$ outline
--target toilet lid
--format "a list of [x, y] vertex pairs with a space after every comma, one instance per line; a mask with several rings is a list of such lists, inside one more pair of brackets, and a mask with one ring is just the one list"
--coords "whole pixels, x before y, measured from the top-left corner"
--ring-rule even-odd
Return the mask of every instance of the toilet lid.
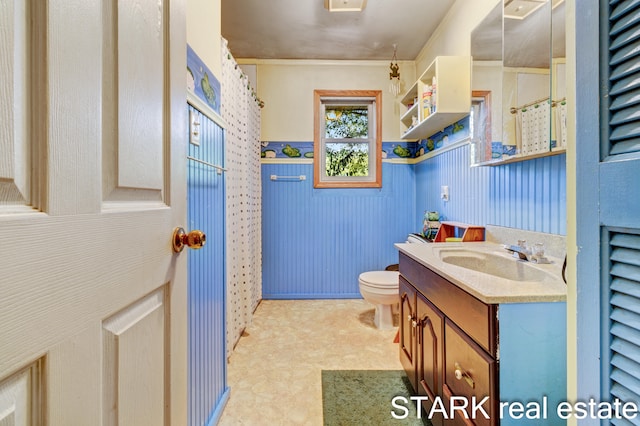
[[371, 271], [360, 274], [359, 280], [372, 287], [386, 288], [393, 287], [398, 287], [399, 279], [399, 271]]

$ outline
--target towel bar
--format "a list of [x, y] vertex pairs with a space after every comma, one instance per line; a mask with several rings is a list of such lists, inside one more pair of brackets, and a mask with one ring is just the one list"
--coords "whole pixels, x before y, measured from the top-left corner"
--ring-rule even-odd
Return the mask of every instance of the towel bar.
[[216, 169], [217, 173], [220, 174], [223, 172], [227, 171], [227, 169], [223, 167], [204, 161], [191, 156], [187, 156], [187, 159], [200, 163], [213, 168]]
[[302, 181], [307, 179], [305, 175], [293, 176], [286, 176], [270, 175], [270, 178], [272, 181], [285, 179], [288, 180], [293, 179]]

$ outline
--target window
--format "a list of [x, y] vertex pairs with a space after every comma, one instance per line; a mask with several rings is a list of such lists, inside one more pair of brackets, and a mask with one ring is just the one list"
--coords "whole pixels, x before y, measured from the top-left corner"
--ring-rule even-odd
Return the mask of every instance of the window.
[[483, 163], [492, 159], [492, 141], [491, 118], [491, 91], [472, 91], [472, 98], [470, 114], [470, 129], [471, 137], [470, 154], [471, 164], [474, 165]]
[[338, 91], [316, 90], [314, 94], [314, 188], [349, 187], [381, 187], [381, 91]]

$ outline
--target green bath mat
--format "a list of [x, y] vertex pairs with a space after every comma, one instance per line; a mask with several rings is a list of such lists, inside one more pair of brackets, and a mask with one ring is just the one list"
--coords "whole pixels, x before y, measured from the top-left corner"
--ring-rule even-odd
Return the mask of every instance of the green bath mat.
[[[322, 388], [324, 425], [328, 426], [393, 425], [414, 425], [418, 426], [431, 425], [430, 421], [417, 419], [417, 414], [414, 402], [408, 399], [413, 395], [412, 387], [406, 376], [404, 371], [388, 370], [322, 370]], [[392, 416], [392, 411], [401, 416], [405, 415], [406, 411], [396, 408], [392, 404], [392, 399], [397, 396], [403, 396], [409, 402], [405, 404], [402, 400], [397, 400], [397, 404], [408, 409], [408, 415], [403, 419], [397, 419]]]

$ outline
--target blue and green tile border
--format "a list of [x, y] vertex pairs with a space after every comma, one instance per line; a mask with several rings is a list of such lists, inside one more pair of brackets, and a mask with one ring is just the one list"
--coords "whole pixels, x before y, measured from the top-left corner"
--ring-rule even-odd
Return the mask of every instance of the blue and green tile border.
[[[444, 152], [449, 148], [469, 140], [469, 118], [466, 117], [428, 138], [417, 141], [382, 142], [382, 160], [389, 162], [408, 162], [420, 161], [421, 157], [431, 157], [440, 151]], [[313, 141], [303, 141], [273, 142], [263, 141], [261, 149], [262, 162], [295, 163], [308, 163], [313, 161]]]

